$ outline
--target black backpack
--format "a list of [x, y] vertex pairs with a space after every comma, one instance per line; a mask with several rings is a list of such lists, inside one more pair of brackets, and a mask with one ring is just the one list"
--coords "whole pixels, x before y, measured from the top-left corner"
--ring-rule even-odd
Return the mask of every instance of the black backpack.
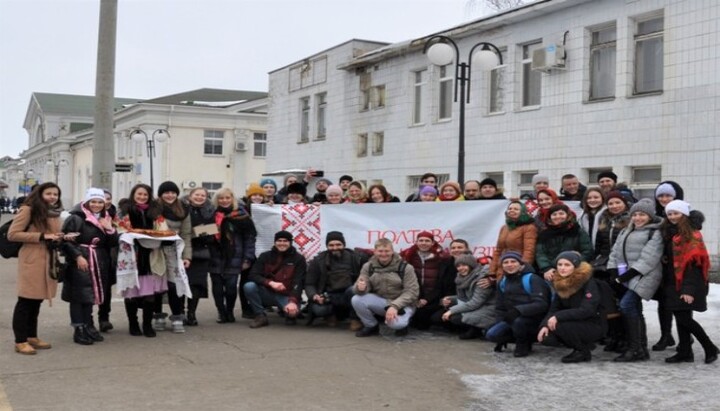
[[19, 254], [20, 247], [24, 244], [21, 242], [16, 242], [8, 240], [8, 235], [9, 229], [12, 223], [12, 219], [4, 224], [0, 228], [0, 255], [5, 258], [17, 258]]

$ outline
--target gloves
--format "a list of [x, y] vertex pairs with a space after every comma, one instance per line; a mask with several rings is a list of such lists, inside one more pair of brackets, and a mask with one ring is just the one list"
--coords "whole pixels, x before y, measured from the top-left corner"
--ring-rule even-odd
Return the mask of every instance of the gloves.
[[623, 275], [618, 277], [618, 281], [621, 282], [627, 282], [631, 280], [633, 278], [637, 276], [641, 276], [642, 275], [640, 272], [635, 269], [631, 268]]
[[613, 281], [617, 281], [619, 274], [619, 272], [617, 268], [613, 268], [611, 269], [607, 269], [606, 271], [608, 274], [610, 280]]
[[504, 315], [503, 320], [509, 324], [512, 324], [517, 318], [521, 316], [521, 315], [520, 311], [516, 308], [512, 308]]

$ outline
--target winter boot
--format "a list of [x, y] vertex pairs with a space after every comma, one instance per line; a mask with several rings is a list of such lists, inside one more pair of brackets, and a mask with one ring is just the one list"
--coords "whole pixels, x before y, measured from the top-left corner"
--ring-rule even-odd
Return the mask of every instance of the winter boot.
[[181, 315], [176, 315], [178, 316], [172, 315], [174, 316], [170, 316], [171, 326], [172, 332], [175, 333], [185, 333], [185, 330], [183, 320], [183, 316]]
[[124, 302], [129, 324], [129, 333], [133, 336], [143, 336], [138, 320], [138, 305], [136, 301], [132, 299], [126, 298]]
[[641, 347], [641, 339], [640, 335], [641, 329], [641, 321], [639, 317], [630, 317], [624, 316], [624, 322], [626, 326], [626, 330], [628, 349], [622, 355], [615, 358], [614, 362], [635, 362], [644, 360], [644, 353]]
[[185, 325], [192, 326], [197, 326], [198, 324], [196, 316], [196, 312], [199, 300], [195, 298], [190, 298], [192, 299], [188, 299], [187, 312], [185, 321]]
[[162, 313], [155, 313], [153, 314], [152, 325], [153, 330], [158, 331], [164, 331], [166, 328], [166, 318], [169, 316], [165, 313], [160, 312]]
[[91, 336], [87, 333], [87, 329], [85, 325], [79, 325], [81, 326], [76, 326], [73, 337], [73, 341], [78, 344], [83, 345], [93, 345], [94, 341]]
[[104, 341], [104, 338], [92, 323], [86, 326], [86, 333], [92, 340], [96, 342], [100, 342]]
[[561, 363], [573, 363], [586, 362], [590, 362], [592, 358], [591, 351], [586, 348], [581, 350], [574, 350], [569, 354], [561, 358]]
[[142, 330], [144, 335], [149, 338], [156, 337], [156, 332], [153, 326], [153, 308], [154, 304], [152, 301], [148, 302], [146, 301], [143, 305], [143, 319]]
[[650, 360], [650, 352], [648, 348], [647, 329], [644, 315], [640, 315], [640, 347], [643, 354], [643, 360]]
[[463, 333], [459, 335], [459, 339], [464, 340], [474, 339], [478, 338], [482, 336], [482, 332], [479, 328], [472, 326], [470, 326], [468, 330], [467, 330]]
[[672, 335], [671, 329], [672, 329], [673, 316], [672, 312], [663, 308], [658, 307], [658, 316], [660, 327], [661, 332], [661, 336], [657, 343], [652, 346], [652, 351], [664, 351], [667, 347], [671, 347], [675, 345], [675, 341]]

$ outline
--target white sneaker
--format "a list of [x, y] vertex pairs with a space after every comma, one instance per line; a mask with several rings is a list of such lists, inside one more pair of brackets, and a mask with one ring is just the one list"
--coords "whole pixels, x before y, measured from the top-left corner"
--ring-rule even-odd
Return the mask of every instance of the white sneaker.
[[152, 322], [152, 326], [153, 330], [158, 331], [164, 331], [166, 326], [166, 322], [164, 317], [160, 317], [158, 318], [154, 318]]
[[175, 333], [184, 333], [185, 331], [184, 325], [182, 320], [175, 320], [171, 322], [172, 328], [172, 332]]

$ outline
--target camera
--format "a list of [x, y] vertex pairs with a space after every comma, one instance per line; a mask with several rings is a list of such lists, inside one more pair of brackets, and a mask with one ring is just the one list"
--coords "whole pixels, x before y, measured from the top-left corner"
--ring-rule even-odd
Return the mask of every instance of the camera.
[[316, 170], [313, 175], [316, 177], [324, 177], [324, 170]]

